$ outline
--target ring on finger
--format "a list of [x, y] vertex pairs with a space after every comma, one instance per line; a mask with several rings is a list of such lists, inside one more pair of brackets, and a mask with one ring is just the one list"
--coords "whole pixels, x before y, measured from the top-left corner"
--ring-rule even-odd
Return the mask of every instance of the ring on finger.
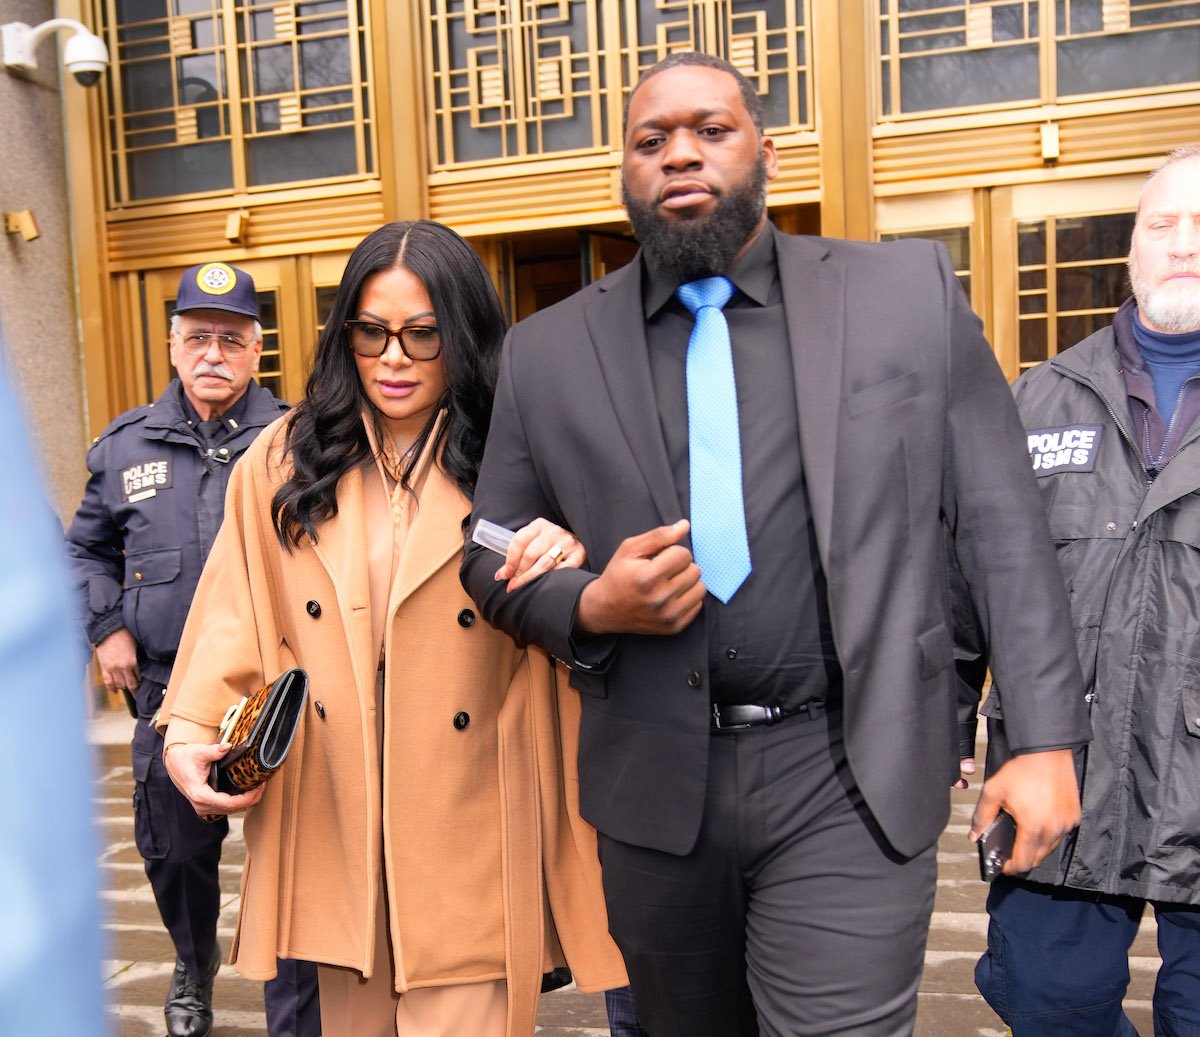
[[566, 556], [566, 552], [562, 544], [560, 543], [553, 546], [547, 553], [556, 567]]

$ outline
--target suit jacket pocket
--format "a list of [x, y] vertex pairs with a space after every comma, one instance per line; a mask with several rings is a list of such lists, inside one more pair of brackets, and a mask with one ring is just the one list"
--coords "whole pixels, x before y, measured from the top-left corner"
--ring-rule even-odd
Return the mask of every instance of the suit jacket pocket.
[[917, 641], [920, 652], [920, 675], [922, 679], [930, 679], [948, 668], [953, 663], [953, 645], [950, 635], [943, 624], [939, 624], [926, 630], [917, 636]]
[[582, 693], [597, 698], [607, 698], [607, 689], [605, 675], [583, 671], [576, 668], [571, 670], [569, 680], [569, 685]]
[[910, 371], [905, 373], [857, 390], [848, 397], [846, 404], [848, 414], [853, 417], [897, 403], [917, 396], [920, 391], [920, 380], [916, 371]]

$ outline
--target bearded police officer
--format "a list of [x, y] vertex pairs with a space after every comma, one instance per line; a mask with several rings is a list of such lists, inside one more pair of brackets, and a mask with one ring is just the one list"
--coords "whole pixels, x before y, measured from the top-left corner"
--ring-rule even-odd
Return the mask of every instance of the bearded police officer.
[[[1000, 877], [989, 892], [989, 949], [976, 968], [976, 983], [1016, 1037], [1135, 1037], [1137, 1032], [1121, 1008], [1130, 977], [1128, 955], [1147, 901], [1153, 904], [1161, 962], [1152, 1004], [1156, 1037], [1200, 1035], [1200, 614], [1200, 146], [1173, 152], [1144, 185], [1128, 257], [1133, 296], [1120, 307], [1111, 325], [1023, 375], [1014, 389], [1069, 594], [1094, 731], [1092, 744], [1077, 754], [1082, 776], [1082, 823], [1054, 855], [1023, 879]], [[1009, 733], [1008, 686], [999, 680], [983, 711], [989, 715], [989, 765], [1002, 756], [1002, 739]]]
[[[220, 897], [218, 865], [228, 822], [203, 823], [171, 782], [162, 762], [163, 742], [153, 723], [169, 678], [182, 628], [204, 563], [222, 520], [225, 493], [232, 465], [258, 434], [288, 406], [250, 380], [260, 365], [262, 337], [256, 289], [248, 273], [224, 263], [208, 263], [191, 268], [181, 277], [170, 333], [170, 356], [177, 375], [157, 401], [119, 415], [94, 443], [87, 457], [90, 480], [68, 533], [68, 547], [81, 588], [88, 634], [106, 687], [121, 690], [138, 718], [132, 745], [136, 843], [178, 959], [164, 1008], [169, 1037], [205, 1037], [213, 1027], [212, 986], [221, 957], [216, 935]], [[280, 977], [267, 983], [265, 1000], [272, 1037], [306, 1037], [319, 1031], [314, 968], [307, 963], [281, 963]]]

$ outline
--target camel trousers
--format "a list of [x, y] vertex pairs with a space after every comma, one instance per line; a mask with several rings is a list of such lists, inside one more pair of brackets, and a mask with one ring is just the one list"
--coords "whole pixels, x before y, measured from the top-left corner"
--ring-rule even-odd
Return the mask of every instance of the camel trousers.
[[385, 897], [380, 896], [376, 924], [376, 945], [371, 979], [366, 979], [354, 969], [319, 964], [318, 969], [322, 1037], [463, 1037], [505, 1037], [507, 1018], [507, 986], [504, 980], [418, 988], [401, 995], [394, 988], [395, 970], [387, 921]]
[[[377, 902], [375, 951], [371, 979], [365, 979], [357, 970], [336, 966], [318, 965], [318, 980], [323, 1037], [505, 1037], [507, 1022], [507, 983], [502, 980], [418, 988], [401, 995], [394, 989], [395, 966], [390, 934], [386, 888], [381, 884]], [[382, 716], [383, 674], [381, 668], [376, 680], [378, 744], [383, 745]]]

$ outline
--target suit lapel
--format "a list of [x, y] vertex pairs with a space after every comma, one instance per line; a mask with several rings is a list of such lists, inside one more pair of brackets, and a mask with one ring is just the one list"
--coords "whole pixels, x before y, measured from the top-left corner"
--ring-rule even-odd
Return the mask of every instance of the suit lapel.
[[389, 604], [389, 619], [406, 598], [462, 551], [464, 544], [462, 521], [470, 512], [471, 504], [451, 478], [433, 464], [424, 480], [415, 512], [401, 551]]
[[[314, 550], [335, 588], [340, 612], [353, 658], [366, 674], [375, 670], [372, 641], [363, 468], [353, 468], [340, 480], [337, 493], [338, 514], [335, 520], [323, 524]], [[430, 461], [428, 448], [420, 464], [432, 466], [422, 486], [420, 498], [400, 554], [390, 596], [389, 617], [401, 603], [463, 549], [461, 521], [470, 512], [470, 503], [454, 482]]]
[[673, 522], [682, 516], [659, 419], [645, 332], [641, 286], [641, 262], [638, 258], [612, 276], [585, 308], [585, 318], [613, 409], [663, 523]]
[[337, 492], [338, 514], [335, 519], [322, 524], [314, 551], [325, 569], [336, 591], [338, 605], [352, 658], [364, 673], [374, 669], [371, 649], [370, 594], [367, 569], [365, 506], [363, 491], [363, 469], [354, 467], [339, 480]]
[[[794, 374], [802, 458], [822, 563], [828, 565], [833, 522], [835, 460], [842, 387], [845, 325], [844, 270], [818, 240], [776, 233], [777, 254]], [[646, 341], [638, 260], [620, 270], [585, 309], [585, 318], [612, 405], [663, 523], [672, 522], [682, 515], [659, 422]]]
[[[463, 547], [462, 521], [471, 510], [471, 503], [454, 482], [435, 462], [439, 439], [445, 429], [448, 413], [443, 408], [438, 414], [424, 447], [409, 476], [413, 494], [404, 500], [410, 516], [388, 593], [386, 624], [390, 624], [397, 608], [420, 586], [460, 553]], [[371, 424], [366, 422], [367, 436], [374, 452], [379, 450]], [[397, 467], [403, 462], [394, 454], [390, 463]]]
[[844, 269], [818, 240], [776, 233], [777, 256], [793, 365], [802, 461], [821, 562], [828, 571], [833, 528], [836, 451], [843, 376], [845, 301]]

